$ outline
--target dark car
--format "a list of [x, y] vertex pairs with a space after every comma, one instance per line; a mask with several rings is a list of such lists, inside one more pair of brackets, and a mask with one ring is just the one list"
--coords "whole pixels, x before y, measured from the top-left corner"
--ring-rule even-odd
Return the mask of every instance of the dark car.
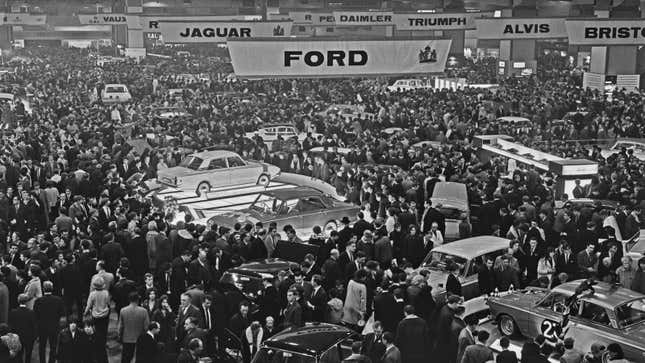
[[296, 328], [288, 328], [265, 341], [251, 363], [287, 363], [291, 362], [306, 363], [337, 363], [348, 357], [351, 353], [351, 344], [359, 338], [357, 333], [345, 327], [323, 323], [308, 323], [304, 327]]

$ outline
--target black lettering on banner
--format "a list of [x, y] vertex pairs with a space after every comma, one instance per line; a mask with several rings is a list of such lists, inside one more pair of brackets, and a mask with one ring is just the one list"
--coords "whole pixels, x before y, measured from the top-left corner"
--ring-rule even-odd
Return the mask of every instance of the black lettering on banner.
[[312, 19], [312, 15], [310, 14], [306, 14], [304, 17], [305, 21], [311, 21]]
[[529, 34], [546, 33], [550, 32], [550, 24], [517, 24], [514, 26], [510, 24], [504, 26], [503, 34]]
[[550, 32], [550, 25], [548, 24], [540, 24], [539, 27], [539, 32], [542, 33], [546, 33]]
[[158, 21], [149, 21], [149, 28], [151, 29], [155, 28], [153, 29], [158, 29]]
[[294, 62], [298, 61], [302, 58], [307, 66], [312, 67], [317, 67], [325, 64], [329, 67], [338, 66], [361, 66], [367, 64], [368, 58], [367, 52], [362, 50], [351, 50], [347, 52], [342, 50], [330, 50], [325, 53], [318, 51], [310, 51], [305, 53], [303, 57], [303, 51], [284, 51], [284, 67], [291, 67]]
[[585, 27], [584, 36], [585, 39], [596, 39], [598, 36], [598, 29], [593, 27]]
[[186, 37], [196, 38], [205, 37], [209, 38], [218, 37], [251, 37], [251, 28], [221, 28], [206, 28], [202, 29], [198, 28], [187, 28], [182, 32], [179, 33], [180, 36], [185, 38]]

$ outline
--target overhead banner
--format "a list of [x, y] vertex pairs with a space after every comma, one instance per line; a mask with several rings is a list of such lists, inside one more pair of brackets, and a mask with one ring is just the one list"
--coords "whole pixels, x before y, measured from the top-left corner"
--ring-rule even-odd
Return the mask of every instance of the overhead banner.
[[310, 25], [319, 26], [334, 25], [335, 23], [334, 16], [331, 12], [329, 13], [312, 12], [302, 11], [293, 11], [289, 12], [289, 16], [293, 23], [299, 25]]
[[501, 39], [505, 40], [522, 39], [542, 39], [567, 38], [567, 31], [564, 18], [524, 18], [520, 19], [502, 18], [483, 18], [476, 19], [477, 39]]
[[474, 29], [476, 28], [475, 19], [475, 14], [469, 13], [454, 13], [456, 14], [444, 13], [427, 14], [419, 13], [411, 13], [405, 14], [399, 13], [394, 15], [393, 19], [396, 26], [397, 30], [415, 31], [428, 30], [455, 30]]
[[46, 25], [47, 16], [45, 15], [30, 14], [24, 13], [6, 13], [2, 15], [2, 20], [0, 23], [0, 25]]
[[292, 21], [279, 21], [275, 22], [205, 22], [199, 23], [177, 22], [160, 22], [160, 30], [164, 43], [221, 43], [226, 42], [228, 38], [276, 37], [287, 36], [291, 34]]
[[393, 16], [394, 18], [394, 12], [382, 12], [360, 11], [334, 11], [333, 14], [336, 26], [349, 26], [394, 25]]
[[431, 40], [399, 40], [395, 39], [375, 40], [329, 40], [307, 39], [269, 40], [252, 40], [232, 39], [227, 42], [235, 74], [240, 77], [257, 78], [275, 78], [279, 77], [296, 78], [356, 76], [439, 73], [444, 71], [451, 44], [451, 39]]
[[573, 45], [641, 45], [645, 44], [645, 23], [642, 19], [638, 20], [629, 20], [613, 19], [609, 20], [597, 19], [591, 20], [566, 20], [566, 28], [569, 39], [569, 43]]
[[81, 24], [86, 25], [123, 25], [136, 26], [140, 25], [140, 20], [139, 16], [134, 15], [116, 14], [79, 14], [78, 17]]
[[151, 16], [141, 17], [142, 26], [149, 31], [155, 32], [159, 31], [161, 22], [173, 21], [194, 22], [207, 22], [238, 21], [258, 21], [262, 20], [262, 15], [228, 15], [224, 16], [220, 15], [221, 16]]

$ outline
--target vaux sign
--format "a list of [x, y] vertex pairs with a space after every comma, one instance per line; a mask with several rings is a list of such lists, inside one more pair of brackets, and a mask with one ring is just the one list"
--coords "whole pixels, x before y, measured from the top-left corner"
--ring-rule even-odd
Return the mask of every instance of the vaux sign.
[[477, 39], [501, 39], [505, 40], [522, 39], [542, 39], [567, 38], [567, 32], [564, 18], [482, 18], [476, 20]]
[[415, 31], [428, 30], [457, 30], [474, 29], [476, 28], [475, 19], [475, 14], [467, 13], [437, 13], [433, 14], [413, 13], [398, 13], [394, 15], [394, 20], [397, 30]]
[[116, 14], [111, 13], [107, 14], [79, 14], [78, 17], [81, 24], [86, 25], [132, 25], [139, 24], [139, 17], [135, 15]]
[[566, 27], [570, 44], [579, 45], [645, 45], [645, 21], [642, 19], [592, 19], [567, 20]]

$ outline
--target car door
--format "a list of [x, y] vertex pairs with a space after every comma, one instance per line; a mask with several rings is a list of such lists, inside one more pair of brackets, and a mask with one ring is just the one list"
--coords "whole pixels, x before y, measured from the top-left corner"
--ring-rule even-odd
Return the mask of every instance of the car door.
[[540, 334], [544, 335], [548, 344], [554, 345], [563, 339], [567, 324], [571, 317], [576, 315], [576, 311], [571, 311], [565, 316], [565, 309], [568, 296], [558, 292], [550, 292], [544, 299], [533, 306], [527, 312], [527, 326], [524, 327], [520, 326], [520, 331], [529, 333], [526, 336], [534, 337]]
[[225, 158], [214, 158], [209, 161], [207, 166], [204, 171], [211, 186], [214, 187], [230, 185], [231, 181], [231, 177], [228, 171], [227, 163]]
[[253, 183], [257, 182], [260, 172], [258, 166], [251, 164], [251, 165], [247, 163], [238, 156], [230, 156], [226, 158], [228, 165], [231, 177], [231, 182], [237, 184], [242, 184]]
[[580, 312], [577, 316], [571, 316], [569, 323], [565, 328], [566, 332], [565, 335], [575, 337], [578, 348], [584, 351], [589, 351], [591, 344], [596, 342], [606, 346], [613, 342], [620, 342], [621, 338], [614, 327], [615, 319], [613, 316], [613, 311], [587, 301], [581, 301]]

